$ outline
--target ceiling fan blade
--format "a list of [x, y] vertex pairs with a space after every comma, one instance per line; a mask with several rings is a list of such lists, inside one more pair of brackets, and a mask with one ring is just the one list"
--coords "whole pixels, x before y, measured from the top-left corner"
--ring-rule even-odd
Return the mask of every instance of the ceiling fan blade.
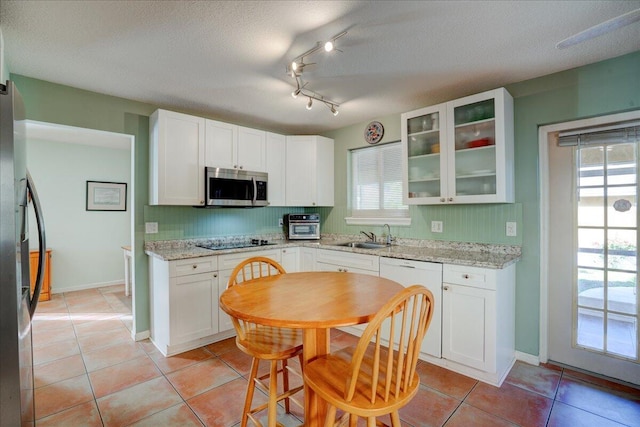
[[601, 23], [587, 29], [563, 40], [556, 44], [556, 49], [563, 49], [582, 42], [599, 36], [622, 27], [633, 23], [640, 20], [640, 9], [637, 9], [624, 14]]

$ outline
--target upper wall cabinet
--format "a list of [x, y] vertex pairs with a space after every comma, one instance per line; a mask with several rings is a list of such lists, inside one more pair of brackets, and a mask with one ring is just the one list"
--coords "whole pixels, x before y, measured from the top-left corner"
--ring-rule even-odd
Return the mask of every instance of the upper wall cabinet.
[[183, 205], [196, 206], [204, 204], [204, 165], [205, 119], [164, 110], [156, 110], [150, 118], [150, 205]]
[[266, 134], [266, 171], [268, 174], [268, 200], [271, 206], [286, 206], [286, 169], [285, 161], [286, 157], [286, 136], [268, 132]]
[[513, 168], [513, 99], [503, 87], [494, 90], [406, 113], [401, 115], [401, 131], [402, 135], [404, 200], [406, 204], [504, 203], [514, 201]]
[[286, 136], [286, 206], [334, 206], [334, 140], [319, 136]]
[[241, 126], [206, 119], [205, 165], [211, 167], [219, 167], [223, 168], [265, 172], [266, 168], [266, 132]]

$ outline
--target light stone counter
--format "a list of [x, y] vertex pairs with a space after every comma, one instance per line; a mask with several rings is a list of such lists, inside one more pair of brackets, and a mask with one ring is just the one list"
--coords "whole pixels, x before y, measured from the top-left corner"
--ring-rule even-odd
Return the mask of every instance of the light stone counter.
[[[480, 244], [409, 239], [398, 239], [393, 245], [379, 249], [366, 249], [336, 246], [336, 244], [355, 241], [365, 241], [357, 236], [349, 235], [324, 235], [320, 241], [285, 241], [280, 234], [276, 235], [248, 236], [235, 237], [231, 240], [219, 239], [203, 239], [181, 240], [149, 242], [145, 243], [145, 254], [166, 261], [233, 253], [252, 252], [257, 250], [282, 248], [302, 246], [395, 258], [488, 268], [501, 269], [518, 261], [522, 255], [520, 246]], [[276, 245], [216, 250], [212, 250], [200, 248], [195, 245], [208, 243], [250, 240], [255, 238], [268, 240]]]

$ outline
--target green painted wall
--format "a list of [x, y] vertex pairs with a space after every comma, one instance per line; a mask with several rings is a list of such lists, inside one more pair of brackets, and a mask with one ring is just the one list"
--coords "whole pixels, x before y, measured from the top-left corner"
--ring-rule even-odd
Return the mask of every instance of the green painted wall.
[[[522, 244], [523, 256], [517, 268], [516, 346], [519, 351], [536, 355], [539, 347], [539, 209], [537, 129], [539, 125], [636, 109], [640, 104], [640, 51], [618, 58], [508, 86], [515, 99], [515, 136], [516, 204], [478, 206], [421, 206], [411, 208], [412, 227], [392, 227], [393, 234], [403, 237], [496, 243]], [[223, 211], [219, 210], [204, 211], [179, 207], [146, 207], [148, 196], [148, 117], [157, 107], [151, 105], [54, 84], [16, 75], [12, 75], [23, 95], [29, 119], [135, 135], [135, 235], [133, 244], [135, 249], [137, 331], [148, 329], [149, 304], [148, 299], [147, 259], [143, 252], [145, 220], [158, 220], [166, 230], [152, 238], [206, 237], [210, 235], [242, 234], [252, 232], [273, 233], [275, 220], [286, 210], [279, 208]], [[347, 182], [347, 149], [363, 146], [362, 133], [366, 122], [325, 134], [336, 140], [335, 183]], [[380, 233], [381, 227], [346, 226], [343, 219], [348, 214], [346, 186], [336, 186], [336, 207], [316, 209], [324, 215], [322, 233], [332, 232], [356, 234], [363, 229]], [[400, 113], [377, 118], [385, 125], [385, 142], [400, 140]], [[504, 222], [514, 220], [518, 223], [519, 237], [507, 238], [504, 234]], [[428, 226], [431, 220], [444, 220], [445, 233], [432, 235]]]
[[[637, 109], [640, 105], [640, 51], [631, 54], [594, 64], [506, 86], [514, 98], [515, 130], [515, 181], [516, 203], [499, 205], [413, 206], [410, 210], [412, 227], [392, 227], [392, 235], [439, 240], [522, 245], [523, 256], [517, 267], [516, 318], [516, 350], [533, 355], [539, 355], [540, 246], [538, 164], [538, 126]], [[335, 182], [347, 182], [347, 150], [364, 146], [363, 130], [368, 121], [325, 134], [336, 141]], [[322, 232], [357, 234], [361, 230], [381, 232], [383, 227], [347, 226], [343, 218], [349, 216], [346, 185], [336, 188], [336, 204], [334, 208], [324, 208], [320, 211], [326, 219]], [[400, 140], [400, 113], [372, 119], [380, 121], [385, 126], [385, 135], [381, 143]], [[519, 236], [513, 238], [505, 236], [505, 222], [507, 221], [516, 221]], [[443, 220], [445, 233], [430, 233], [430, 220]]]
[[522, 222], [523, 256], [517, 267], [516, 318], [516, 347], [519, 351], [536, 355], [539, 350], [540, 247], [538, 166], [539, 162], [538, 139], [538, 127], [543, 125], [633, 110], [640, 108], [640, 51], [631, 54], [594, 64], [540, 78], [519, 83], [506, 87], [514, 97], [515, 119], [515, 170], [516, 202], [522, 204], [523, 217]]

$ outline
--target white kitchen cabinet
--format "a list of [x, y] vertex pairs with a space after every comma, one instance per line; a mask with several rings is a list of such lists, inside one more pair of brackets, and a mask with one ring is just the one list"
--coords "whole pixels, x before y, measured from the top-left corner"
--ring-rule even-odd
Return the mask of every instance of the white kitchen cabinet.
[[380, 257], [380, 276], [397, 282], [406, 287], [417, 284], [422, 285], [432, 292], [434, 299], [434, 303], [432, 319], [428, 330], [422, 343], [421, 352], [437, 358], [441, 358], [442, 316], [442, 264], [436, 263], [401, 259]]
[[240, 169], [262, 172], [266, 171], [266, 133], [263, 131], [212, 120], [206, 120], [205, 141], [205, 166], [233, 169]]
[[442, 331], [442, 357], [454, 364], [448, 366], [461, 373], [469, 375], [499, 386], [507, 375], [515, 360], [515, 265], [499, 270], [445, 264], [443, 268]]
[[268, 132], [266, 134], [266, 159], [265, 168], [268, 175], [268, 199], [270, 206], [286, 206], [286, 167], [285, 162], [286, 154], [286, 136]]
[[513, 98], [503, 87], [493, 90], [402, 114], [401, 127], [403, 158], [403, 178], [404, 192], [403, 201], [408, 204], [483, 203], [514, 202], [513, 151]]
[[300, 271], [300, 247], [289, 247], [281, 249], [281, 261], [280, 263], [287, 273], [296, 272]]
[[[248, 258], [259, 256], [270, 258], [280, 263], [281, 261], [281, 249], [268, 249], [256, 251], [235, 253], [220, 255], [218, 258], [219, 275], [218, 300], [226, 288], [234, 268], [241, 262]], [[233, 324], [229, 315], [228, 315], [220, 308], [218, 314], [219, 328], [220, 332], [233, 331]]]
[[149, 161], [150, 177], [150, 196], [149, 205], [178, 205], [199, 206], [204, 205], [204, 158], [205, 136], [205, 120], [202, 118], [164, 110], [156, 110], [150, 117], [150, 157]]
[[316, 256], [316, 271], [332, 271], [371, 274], [377, 276], [379, 275], [379, 257], [375, 255], [371, 255], [332, 250], [328, 249], [317, 249]]
[[316, 260], [317, 249], [308, 247], [300, 247], [300, 271], [317, 271]]
[[334, 206], [334, 141], [322, 136], [286, 136], [286, 206]]
[[150, 266], [151, 282], [151, 338], [155, 346], [166, 356], [172, 355], [211, 343], [211, 337], [219, 332], [218, 313], [218, 285], [217, 256], [172, 261], [163, 261], [152, 257]]

